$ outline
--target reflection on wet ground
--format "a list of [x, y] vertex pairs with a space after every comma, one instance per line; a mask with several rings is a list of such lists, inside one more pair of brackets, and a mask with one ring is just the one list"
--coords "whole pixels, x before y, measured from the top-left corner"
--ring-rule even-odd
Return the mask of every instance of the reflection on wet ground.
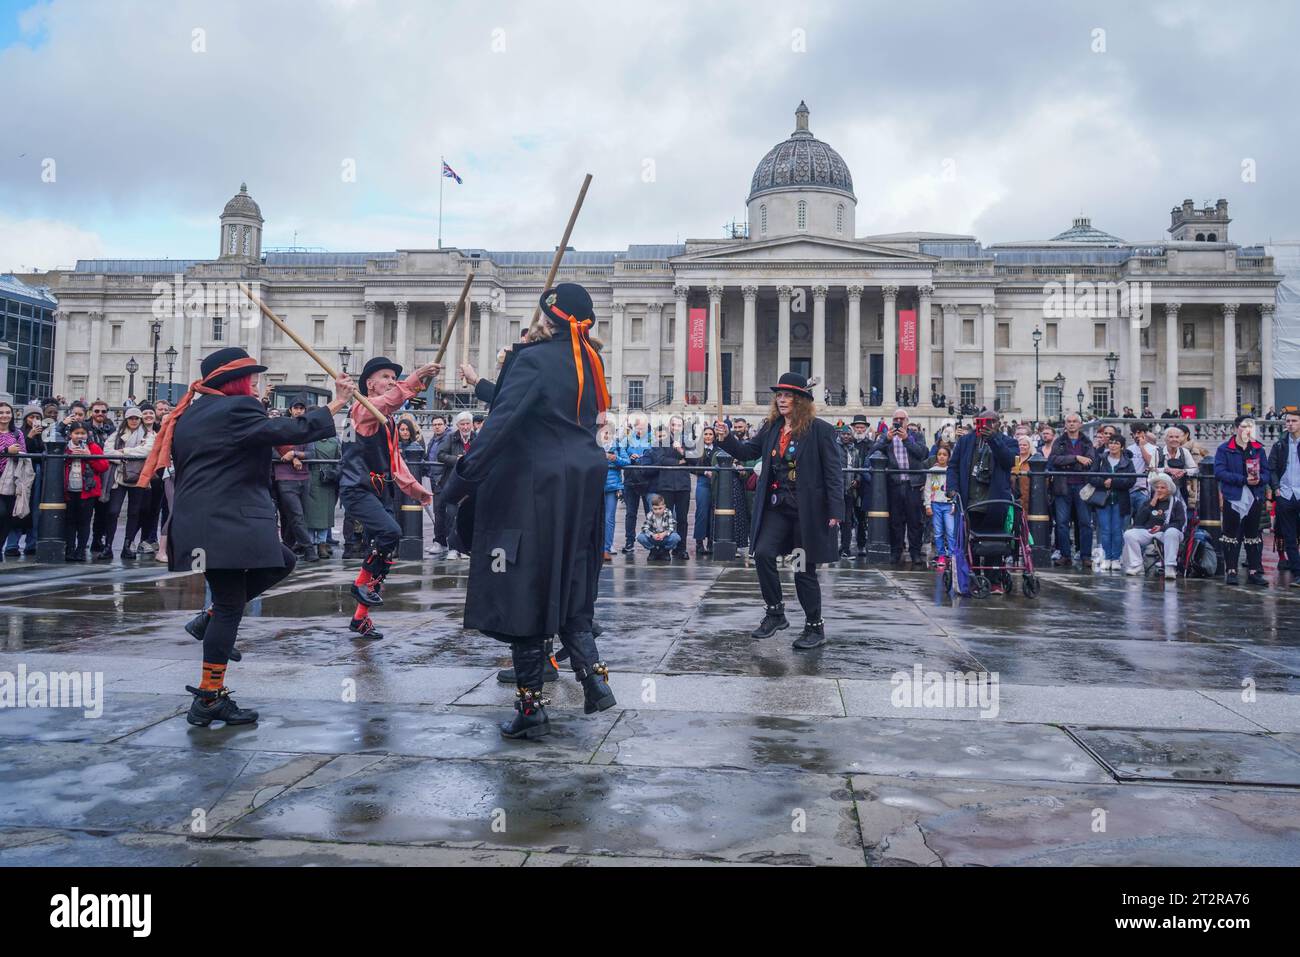
[[[194, 729], [183, 720], [201, 649], [181, 628], [205, 599], [201, 576], [115, 566], [75, 571], [19, 564], [0, 573], [0, 676], [84, 670], [103, 675], [102, 715], [71, 708], [29, 707], [0, 709], [0, 864], [661, 864], [887, 865], [1300, 863], [1300, 590], [1050, 573], [1037, 601], [1018, 595], [979, 600], [950, 597], [934, 575], [847, 562], [820, 570], [828, 644], [808, 653], [790, 648], [804, 621], [785, 570], [789, 629], [761, 642], [749, 636], [763, 609], [753, 567], [698, 561], [648, 566], [641, 556], [606, 566], [597, 611], [620, 705], [590, 717], [568, 672], [551, 687], [553, 734], [539, 743], [506, 742], [496, 731], [513, 693], [494, 676], [507, 661], [504, 645], [461, 627], [465, 566], [431, 561], [398, 566], [376, 617], [388, 637], [369, 643], [350, 638], [348, 575], [336, 560], [305, 567], [249, 607], [229, 677], [243, 703], [264, 713], [255, 727]], [[981, 712], [950, 698], [955, 674], [992, 682], [1002, 695]], [[1095, 807], [1109, 810], [1113, 826], [1100, 835], [1090, 826]], [[934, 703], [925, 697], [930, 675], [940, 682]]]

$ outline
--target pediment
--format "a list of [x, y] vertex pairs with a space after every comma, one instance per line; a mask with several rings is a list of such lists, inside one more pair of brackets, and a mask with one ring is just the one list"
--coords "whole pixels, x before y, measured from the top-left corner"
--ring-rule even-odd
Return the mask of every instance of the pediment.
[[897, 248], [856, 241], [801, 235], [746, 242], [729, 243], [683, 254], [672, 259], [672, 263], [734, 263], [783, 261], [802, 262], [815, 261], [845, 263], [936, 263], [940, 258]]

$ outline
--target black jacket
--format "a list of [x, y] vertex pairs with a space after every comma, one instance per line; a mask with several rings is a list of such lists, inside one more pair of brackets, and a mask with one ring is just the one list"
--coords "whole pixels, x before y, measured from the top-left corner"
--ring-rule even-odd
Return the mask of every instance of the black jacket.
[[[918, 489], [923, 488], [926, 478], [925, 471], [929, 457], [929, 453], [924, 444], [915, 434], [909, 430], [903, 440], [910, 468], [923, 470], [906, 476], [908, 483]], [[886, 469], [895, 469], [900, 467], [893, 454], [893, 440], [886, 430], [872, 445], [871, 452], [880, 451], [887, 457]], [[888, 475], [888, 480], [893, 481], [894, 477]]]
[[[1065, 450], [1069, 435], [1063, 431], [1054, 441], [1048, 456], [1048, 469], [1053, 471], [1076, 472], [1088, 472], [1096, 470], [1097, 460], [1101, 455], [1087, 435], [1081, 432], [1082, 450], [1078, 453], [1092, 459], [1092, 464], [1086, 467], [1077, 462], [1074, 455]], [[1054, 496], [1066, 496], [1069, 490], [1069, 478], [1065, 474], [1052, 477], [1052, 491]]]
[[[655, 472], [650, 484], [651, 490], [656, 493], [688, 491], [692, 488], [692, 475], [685, 469], [662, 468]], [[680, 435], [675, 438], [669, 437], [666, 445], [656, 445], [651, 451], [645, 464], [657, 466], [684, 466], [689, 464], [684, 452], [679, 453], [672, 443], [676, 442], [684, 451], [685, 445], [684, 435]]]
[[1163, 530], [1174, 527], [1185, 534], [1187, 525], [1187, 512], [1185, 502], [1179, 497], [1172, 497], [1164, 500], [1159, 510], [1164, 514], [1157, 516], [1152, 514], [1155, 510], [1150, 502], [1143, 502], [1133, 515], [1133, 528], [1148, 530], [1158, 525]]
[[[843, 456], [839, 448], [834, 427], [819, 419], [814, 419], [806, 436], [799, 442], [795, 455], [797, 479], [795, 483], [800, 535], [809, 563], [825, 564], [839, 559], [839, 530], [829, 526], [830, 519], [845, 520]], [[779, 441], [781, 427], [765, 421], [756, 436], [742, 443], [730, 433], [717, 445], [739, 460], [760, 459], [762, 469], [755, 495], [750, 541], [756, 542], [766, 507], [770, 505], [771, 460]]]
[[1114, 493], [1122, 515], [1128, 516], [1131, 511], [1131, 503], [1128, 492], [1136, 482], [1136, 472], [1131, 454], [1126, 448], [1121, 454], [1119, 464], [1112, 468], [1108, 455], [1104, 452], [1094, 464], [1091, 471], [1105, 473], [1110, 477], [1112, 484], [1110, 490], [1104, 487], [1105, 478], [1094, 478], [1089, 480], [1096, 490], [1087, 504], [1099, 508], [1106, 505], [1110, 491]]
[[1289, 446], [1295, 444], [1288, 433], [1283, 431], [1280, 438], [1275, 442], [1270, 451], [1268, 457], [1269, 479], [1272, 489], [1276, 492], [1286, 471], [1290, 454]]
[[336, 434], [334, 421], [327, 406], [314, 407], [301, 417], [269, 417], [261, 401], [251, 396], [203, 395], [196, 397], [177, 422], [173, 437], [174, 493], [168, 542], [169, 566], [172, 571], [284, 567], [276, 516], [268, 479], [268, 457], [273, 446], [306, 444]]

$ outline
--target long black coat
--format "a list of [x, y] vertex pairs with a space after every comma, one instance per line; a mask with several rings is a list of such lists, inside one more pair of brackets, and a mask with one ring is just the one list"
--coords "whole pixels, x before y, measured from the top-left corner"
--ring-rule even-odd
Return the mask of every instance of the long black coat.
[[174, 492], [168, 540], [169, 568], [174, 571], [197, 569], [195, 549], [202, 549], [205, 569], [284, 568], [276, 509], [269, 488], [269, 452], [276, 445], [301, 445], [337, 434], [329, 409], [323, 406], [310, 409], [304, 416], [270, 418], [261, 402], [252, 396], [200, 395], [180, 416], [173, 437]]
[[444, 500], [457, 501], [467, 492], [466, 484], [477, 483], [464, 624], [503, 640], [546, 637], [561, 631], [589, 630], [602, 565], [604, 489], [608, 461], [595, 439], [597, 410], [593, 369], [583, 353], [584, 390], [579, 410], [575, 364], [567, 331], [561, 331], [552, 339], [516, 346], [497, 384], [490, 413], [469, 450], [447, 474]]
[[[830, 519], [845, 520], [843, 459], [834, 427], [819, 419], [814, 419], [807, 434], [799, 443], [795, 454], [796, 470], [796, 490], [801, 538], [809, 563], [826, 564], [839, 559], [839, 530], [829, 526]], [[750, 541], [756, 543], [765, 508], [770, 505], [770, 493], [772, 452], [778, 445], [782, 425], [764, 422], [757, 435], [741, 443], [729, 432], [717, 445], [739, 460], [761, 460], [761, 471], [755, 496]]]

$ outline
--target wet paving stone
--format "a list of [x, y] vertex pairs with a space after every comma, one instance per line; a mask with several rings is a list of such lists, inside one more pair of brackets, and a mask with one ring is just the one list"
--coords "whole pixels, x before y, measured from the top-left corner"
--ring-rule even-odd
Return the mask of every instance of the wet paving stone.
[[1191, 731], [1148, 731], [1071, 727], [1068, 732], [1102, 762], [1121, 780], [1142, 781], [1185, 781], [1211, 783], [1300, 787], [1300, 755], [1272, 737], [1261, 734]]
[[[222, 832], [231, 837], [281, 838], [307, 836], [328, 840], [404, 844], [441, 843], [500, 848], [558, 849], [566, 852], [749, 862], [861, 866], [864, 858], [845, 778], [821, 775], [573, 766], [563, 776], [532, 762], [425, 761], [394, 756], [360, 774], [316, 786], [310, 777]], [[807, 823], [802, 833], [790, 825], [800, 818]]]
[[1113, 779], [1062, 730], [1046, 726], [844, 717], [821, 719], [753, 715], [713, 715], [677, 712], [626, 711], [602, 746], [596, 760], [623, 766], [693, 767], [868, 774], [926, 778], [949, 777], [1000, 780], [1049, 780], [1102, 783]]
[[1258, 866], [1295, 866], [1300, 864], [1300, 805], [1292, 792], [1117, 784], [1071, 788], [967, 781], [911, 781], [890, 777], [854, 776], [853, 785], [868, 861], [873, 866], [1158, 866], [1209, 867], [1248, 864]]
[[0, 711], [0, 739], [17, 739], [32, 742], [67, 742], [106, 743], [144, 729], [182, 713], [189, 707], [191, 696], [164, 696], [114, 692], [106, 692], [98, 715], [87, 714], [85, 708], [16, 708]]

